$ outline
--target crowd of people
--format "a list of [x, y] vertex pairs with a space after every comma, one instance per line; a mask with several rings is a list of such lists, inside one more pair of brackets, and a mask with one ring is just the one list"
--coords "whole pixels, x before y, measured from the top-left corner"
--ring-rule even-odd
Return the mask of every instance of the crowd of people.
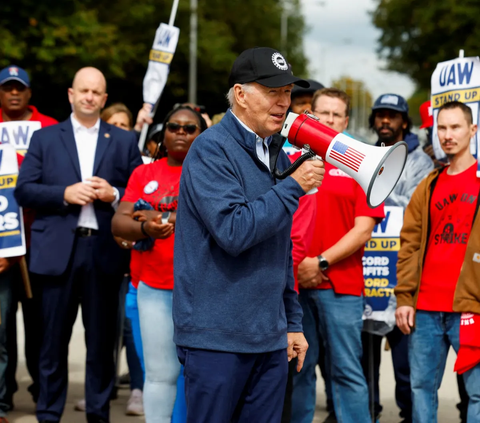
[[[27, 71], [12, 65], [0, 71], [0, 121], [39, 121], [42, 128], [34, 132], [25, 156], [17, 155], [20, 169], [14, 197], [24, 210], [28, 268], [33, 296], [28, 299], [21, 287], [20, 257], [0, 258], [0, 422], [6, 423], [16, 389], [15, 374], [17, 364], [16, 315], [19, 301], [24, 316], [26, 364], [33, 383], [29, 386], [39, 423], [58, 423], [63, 417], [68, 385], [68, 342], [81, 304], [86, 346], [85, 398], [74, 404], [90, 423], [110, 422], [109, 405], [117, 393], [119, 350], [126, 348], [131, 393], [125, 413], [145, 416], [147, 423], [289, 423], [312, 423], [316, 411], [316, 365], [325, 381], [328, 416], [324, 422], [361, 423], [381, 420], [379, 372], [383, 336], [391, 348], [395, 380], [395, 396], [402, 423], [436, 422], [440, 384], [449, 347], [461, 349], [461, 313], [480, 313], [480, 292], [475, 281], [480, 254], [473, 229], [477, 222], [479, 183], [476, 158], [470, 153], [470, 139], [477, 130], [470, 107], [458, 102], [444, 103], [437, 116], [438, 138], [450, 164], [435, 162], [431, 146], [432, 116], [423, 114], [430, 141], [423, 149], [413, 131], [407, 102], [401, 95], [386, 93], [375, 101], [368, 121], [380, 148], [404, 141], [408, 144], [407, 162], [399, 181], [383, 205], [370, 209], [365, 192], [351, 176], [323, 160], [307, 160], [290, 168], [298, 154], [288, 157], [282, 149], [288, 142], [279, 134], [289, 110], [298, 113], [307, 111], [321, 123], [347, 136], [351, 100], [345, 92], [294, 76], [284, 56], [274, 49], [258, 47], [244, 51], [234, 62], [228, 83], [228, 112], [212, 119], [194, 104], [175, 104], [160, 124], [152, 125], [151, 105], [145, 104], [136, 117], [120, 102], [107, 106], [107, 82], [99, 69], [88, 67], [78, 70], [67, 93], [72, 112], [68, 119], [60, 123], [30, 106], [31, 88]], [[396, 325], [380, 336], [365, 332], [363, 252], [375, 226], [385, 218], [385, 205], [405, 208], [397, 270]], [[461, 422], [480, 422], [480, 367], [476, 362], [458, 377]], [[138, 141], [143, 124], [151, 125], [143, 151], [139, 151]], [[274, 176], [289, 167], [291, 175], [283, 179]], [[307, 195], [315, 187], [319, 193]]]

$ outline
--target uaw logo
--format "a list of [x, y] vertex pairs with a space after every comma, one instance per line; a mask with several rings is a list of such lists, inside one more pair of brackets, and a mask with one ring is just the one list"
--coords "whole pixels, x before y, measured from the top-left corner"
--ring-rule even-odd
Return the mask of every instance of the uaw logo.
[[475, 324], [474, 314], [470, 313], [462, 313], [461, 318], [461, 323], [462, 327], [464, 324], [465, 326]]
[[12, 76], [18, 76], [18, 68], [16, 67], [10, 67], [9, 70], [9, 74]]
[[339, 169], [335, 169], [330, 169], [329, 173], [331, 176], [340, 177], [345, 177], [353, 179], [351, 176]]
[[381, 103], [384, 104], [398, 105], [398, 101], [399, 101], [398, 97], [393, 95], [384, 95], [381, 100]]
[[278, 52], [274, 52], [272, 56], [272, 61], [273, 63], [278, 69], [283, 70], [288, 70], [288, 64], [284, 57], [279, 53]]

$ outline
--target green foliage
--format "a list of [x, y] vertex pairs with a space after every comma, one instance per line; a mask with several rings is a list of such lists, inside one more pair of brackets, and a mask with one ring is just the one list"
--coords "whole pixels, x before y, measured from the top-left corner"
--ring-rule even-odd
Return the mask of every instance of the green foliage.
[[480, 13], [480, 1], [474, 0], [377, 0], [378, 5], [373, 14], [373, 22], [382, 32], [380, 39], [379, 53], [387, 62], [388, 69], [400, 72], [409, 75], [421, 89], [429, 89], [431, 76], [438, 62], [449, 60], [458, 57], [459, 49], [464, 49], [467, 56], [475, 56], [479, 54], [480, 25], [478, 25], [478, 17]]
[[[173, 0], [118, 0], [114, 2], [103, 0], [18, 0], [0, 2], [0, 67], [15, 64], [24, 68], [31, 74], [33, 94], [32, 102], [43, 111], [63, 120], [69, 113], [66, 91], [78, 69], [84, 66], [94, 66], [102, 70], [108, 80], [109, 100], [125, 102], [135, 113], [142, 104], [142, 85], [155, 32], [160, 22], [168, 23]], [[234, 59], [244, 49], [255, 46], [266, 46], [280, 48], [280, 24], [283, 5], [291, 11], [288, 22], [288, 39], [286, 55], [298, 76], [306, 76], [307, 63], [302, 49], [302, 40], [305, 29], [303, 19], [299, 12], [299, 0], [286, 0], [284, 4], [274, 0], [200, 0], [198, 7], [198, 104], [205, 104], [212, 113], [226, 109], [224, 95], [228, 89], [228, 75]], [[187, 101], [188, 85], [190, 10], [189, 0], [181, 0], [175, 23], [180, 29], [180, 39], [172, 64], [168, 83], [160, 104], [159, 118], [176, 103]]]
[[422, 123], [419, 110], [421, 105], [426, 101], [430, 100], [430, 90], [417, 89], [412, 96], [408, 99], [409, 109], [409, 116], [411, 117], [412, 121], [415, 126], [420, 126]]

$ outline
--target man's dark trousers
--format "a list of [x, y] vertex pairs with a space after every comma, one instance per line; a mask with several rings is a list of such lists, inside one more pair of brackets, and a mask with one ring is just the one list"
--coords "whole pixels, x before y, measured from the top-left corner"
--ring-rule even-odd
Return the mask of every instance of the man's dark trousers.
[[[400, 409], [400, 415], [405, 423], [410, 423], [412, 420], [412, 406], [410, 376], [410, 369], [408, 357], [408, 343], [409, 337], [405, 335], [395, 326], [393, 330], [385, 335], [388, 341], [392, 352], [392, 359], [395, 379], [396, 383], [395, 390], [395, 396], [397, 405]], [[362, 365], [367, 383], [370, 388], [371, 382], [371, 372], [369, 358], [372, 353], [374, 365], [373, 376], [375, 417], [379, 415], [383, 408], [380, 403], [379, 382], [379, 373], [381, 358], [381, 345], [383, 337], [378, 335], [373, 335], [362, 331], [363, 356]]]
[[187, 407], [187, 423], [277, 423], [281, 421], [288, 371], [288, 362], [286, 349], [267, 353], [251, 354], [242, 354], [177, 347], [178, 356], [185, 369], [185, 388]]
[[55, 422], [60, 421], [66, 401], [68, 378], [68, 346], [80, 303], [82, 307], [82, 316], [85, 329], [85, 338], [87, 349], [85, 386], [87, 414], [87, 421], [94, 422], [100, 418], [109, 421], [109, 401], [114, 382], [114, 363], [113, 358], [119, 290], [123, 274], [107, 274], [98, 263], [103, 258], [92, 254], [98, 241], [97, 235], [85, 236], [77, 233], [71, 258], [65, 274], [58, 276], [35, 275], [35, 282], [42, 286], [42, 311], [44, 334], [40, 356], [40, 394], [37, 406], [37, 417], [39, 421], [44, 420]]

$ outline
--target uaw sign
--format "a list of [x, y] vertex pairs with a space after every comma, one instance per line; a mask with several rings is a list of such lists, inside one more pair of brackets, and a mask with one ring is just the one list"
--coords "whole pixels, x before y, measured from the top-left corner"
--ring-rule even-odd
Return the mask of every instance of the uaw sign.
[[363, 316], [364, 320], [373, 320], [387, 323], [388, 324], [394, 321], [394, 315], [396, 306], [396, 302], [394, 296], [394, 289], [397, 283], [396, 276], [396, 269], [398, 254], [400, 247], [400, 233], [403, 223], [403, 219], [404, 211], [403, 207], [385, 206], [385, 219], [375, 227], [371, 238], [366, 245], [363, 260], [363, 268], [365, 288], [364, 292], [366, 304]]
[[2, 144], [0, 147], [0, 257], [5, 258], [25, 255], [26, 251], [25, 237], [22, 210], [18, 205], [13, 195], [18, 176], [18, 167], [16, 150], [14, 146], [10, 144]]
[[41, 129], [41, 123], [38, 121], [12, 121], [8, 122], [4, 122], [0, 123], [0, 144], [9, 144], [15, 147], [18, 153], [24, 155], [28, 149], [32, 135], [37, 130]]
[[155, 104], [159, 98], [166, 84], [169, 72], [169, 68], [177, 46], [179, 38], [179, 29], [173, 26], [161, 23], [156, 32], [152, 48], [149, 55], [149, 62], [146, 74], [143, 83], [143, 95], [145, 103]]
[[[439, 63], [432, 75], [431, 82], [431, 101], [434, 121], [433, 136], [432, 140], [435, 156], [440, 160], [446, 160], [446, 156], [440, 146], [437, 130], [437, 121], [439, 108], [444, 104], [451, 101], [459, 101], [466, 104], [471, 108], [473, 117], [473, 123], [478, 125], [480, 97], [480, 61], [479, 57], [472, 57], [468, 58], [461, 58]], [[476, 158], [479, 150], [480, 137], [478, 133], [471, 139], [470, 148], [472, 153]], [[477, 170], [477, 176], [480, 176], [480, 166]]]

